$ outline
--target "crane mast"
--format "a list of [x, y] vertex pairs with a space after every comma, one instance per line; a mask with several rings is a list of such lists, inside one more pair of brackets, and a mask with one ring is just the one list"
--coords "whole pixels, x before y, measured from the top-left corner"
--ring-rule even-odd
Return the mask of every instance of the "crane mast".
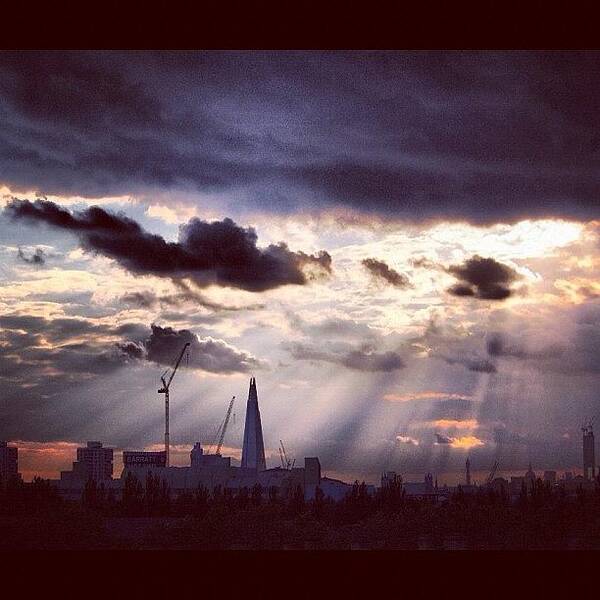
[[295, 463], [295, 458], [293, 461], [288, 458], [286, 450], [282, 440], [280, 440], [279, 452], [283, 468], [290, 470], [292, 469]]
[[165, 378], [169, 370], [167, 369], [161, 376], [162, 387], [158, 391], [159, 394], [165, 394], [165, 442], [166, 466], [170, 467], [170, 445], [169, 422], [169, 392], [170, 386], [180, 364], [185, 352], [190, 345], [188, 341], [182, 349], [167, 382]]
[[234, 404], [235, 396], [233, 396], [230, 402], [226, 415], [221, 431], [217, 447], [215, 454], [220, 455], [220, 453], [227, 427], [231, 416], [232, 410]]
[[499, 461], [497, 459], [494, 463], [488, 476], [486, 482], [487, 485], [490, 485], [493, 481], [499, 465]]

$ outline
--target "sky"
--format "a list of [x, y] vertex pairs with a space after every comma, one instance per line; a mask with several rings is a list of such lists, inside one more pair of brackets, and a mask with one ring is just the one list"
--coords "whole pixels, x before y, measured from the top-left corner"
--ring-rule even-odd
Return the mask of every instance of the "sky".
[[239, 460], [249, 378], [256, 376], [268, 465], [277, 466], [279, 439], [300, 465], [305, 456], [319, 456], [324, 473], [344, 479], [376, 482], [384, 469], [419, 478], [428, 471], [449, 482], [461, 479], [466, 457], [481, 480], [497, 459], [503, 473], [534, 469], [581, 470], [581, 424], [600, 413], [600, 124], [600, 54], [592, 52], [209, 52], [2, 52], [0, 64], [0, 438], [17, 443], [23, 476], [55, 477], [74, 460], [77, 445], [96, 438], [115, 449], [115, 475], [124, 449], [160, 449], [164, 430], [163, 398], [157, 392], [161, 377], [187, 341], [192, 346], [171, 387], [172, 463], [187, 464], [195, 440], [210, 448], [233, 394], [235, 416], [226, 435], [224, 452]]

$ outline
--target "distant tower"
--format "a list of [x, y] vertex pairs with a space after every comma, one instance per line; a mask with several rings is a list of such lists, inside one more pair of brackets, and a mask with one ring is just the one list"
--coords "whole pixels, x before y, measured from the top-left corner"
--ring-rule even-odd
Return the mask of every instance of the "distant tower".
[[19, 478], [18, 469], [18, 451], [17, 447], [9, 446], [7, 442], [3, 441], [0, 441], [0, 485], [2, 485], [14, 478]]
[[466, 485], [469, 486], [471, 485], [471, 478], [470, 465], [470, 461], [468, 457], [467, 456], [466, 463]]
[[527, 489], [531, 490], [535, 487], [535, 483], [537, 478], [536, 473], [533, 471], [531, 462], [529, 462], [528, 470], [525, 474], [524, 479]]
[[241, 467], [244, 468], [256, 469], [259, 471], [266, 470], [266, 466], [263, 437], [262, 429], [255, 378], [251, 377], [247, 405], [242, 454]]
[[582, 427], [583, 439], [583, 475], [586, 480], [593, 480], [595, 477], [595, 446], [592, 422], [590, 421]]

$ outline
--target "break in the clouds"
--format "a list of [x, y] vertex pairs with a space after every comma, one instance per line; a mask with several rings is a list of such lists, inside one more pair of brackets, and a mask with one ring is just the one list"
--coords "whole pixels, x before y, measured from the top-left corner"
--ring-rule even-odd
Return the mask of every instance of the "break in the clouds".
[[383, 261], [372, 258], [366, 258], [368, 259], [363, 259], [362, 264], [373, 277], [377, 280], [386, 282], [391, 285], [402, 289], [410, 287], [410, 281], [406, 276], [396, 271]]
[[[181, 449], [213, 437], [232, 395], [244, 398], [250, 373], [257, 376], [266, 448], [276, 449], [281, 438], [296, 458], [319, 456], [325, 473], [376, 482], [384, 469], [414, 474], [461, 472], [468, 451], [474, 472], [488, 469], [498, 459], [504, 469], [576, 469], [580, 461], [579, 426], [598, 412], [600, 336], [598, 120], [600, 90], [599, 53], [342, 52], [58, 53], [5, 53], [0, 56], [0, 226], [0, 439], [57, 443], [100, 439], [121, 449], [151, 447], [163, 438], [163, 398], [156, 393], [161, 371], [171, 366], [187, 340], [193, 348], [173, 387], [172, 436]], [[241, 446], [242, 418], [231, 428], [231, 447]], [[436, 432], [452, 442], [436, 444]]]
[[218, 194], [226, 202], [285, 213], [342, 207], [365, 213], [412, 220], [453, 219], [484, 223], [554, 216], [583, 219], [597, 217], [600, 180], [596, 163], [600, 130], [596, 116], [600, 109], [600, 78], [597, 52], [433, 52], [168, 52], [4, 52], [0, 58], [0, 116], [3, 126], [0, 136], [0, 173], [14, 189], [35, 189], [46, 193], [100, 196], [162, 190], [192, 190], [205, 194]]
[[519, 274], [512, 268], [497, 261], [492, 258], [484, 258], [476, 255], [459, 265], [452, 265], [448, 268], [448, 272], [455, 276], [460, 281], [448, 289], [449, 293], [458, 296], [470, 296], [485, 300], [504, 300], [512, 294], [511, 284], [519, 278]]
[[[137, 274], [149, 274], [176, 279], [189, 278], [202, 287], [214, 284], [258, 292], [289, 284], [304, 285], [313, 277], [329, 273], [331, 269], [331, 257], [325, 250], [316, 255], [290, 251], [285, 243], [273, 244], [264, 249], [257, 247], [257, 235], [252, 228], [244, 229], [227, 218], [222, 221], [207, 222], [194, 218], [180, 228], [179, 242], [168, 242], [161, 236], [147, 232], [134, 220], [122, 214], [113, 214], [95, 205], [79, 213], [72, 213], [47, 200], [30, 201], [14, 199], [4, 209], [12, 219], [45, 224], [77, 234], [83, 248], [103, 255], [115, 260], [123, 267]], [[312, 267], [310, 276], [304, 271], [306, 267]]]

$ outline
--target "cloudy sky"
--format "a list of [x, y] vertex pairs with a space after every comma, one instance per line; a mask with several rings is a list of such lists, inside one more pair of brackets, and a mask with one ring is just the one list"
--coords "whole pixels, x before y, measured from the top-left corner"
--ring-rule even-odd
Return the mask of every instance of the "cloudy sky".
[[19, 443], [22, 473], [52, 476], [69, 467], [78, 444], [96, 438], [117, 449], [116, 474], [121, 468], [118, 451], [161, 447], [164, 424], [159, 378], [188, 340], [192, 348], [172, 386], [171, 431], [174, 463], [186, 464], [194, 440], [210, 446], [232, 395], [236, 395], [235, 418], [226, 437], [227, 452], [239, 459], [248, 382], [256, 375], [269, 465], [277, 465], [279, 439], [296, 459], [318, 454], [326, 474], [376, 481], [382, 470], [393, 469], [417, 479], [427, 470], [450, 482], [459, 478], [467, 455], [480, 481], [496, 459], [504, 470], [580, 469], [580, 424], [599, 413], [600, 365], [600, 77], [598, 53], [365, 53], [206, 52], [202, 53], [1, 53], [0, 66], [0, 438]]

